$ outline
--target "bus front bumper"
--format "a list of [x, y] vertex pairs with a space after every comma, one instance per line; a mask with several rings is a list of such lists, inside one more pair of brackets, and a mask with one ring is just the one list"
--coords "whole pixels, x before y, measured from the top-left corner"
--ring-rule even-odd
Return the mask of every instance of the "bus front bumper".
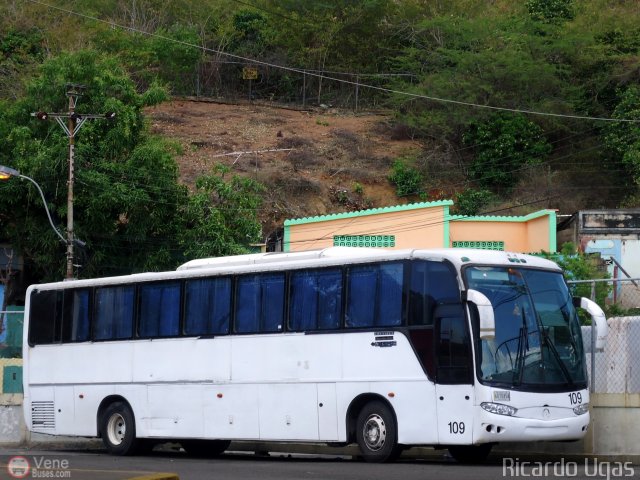
[[590, 413], [570, 417], [550, 419], [550, 420], [492, 414], [477, 406], [478, 410], [475, 417], [473, 435], [475, 444], [498, 442], [517, 442], [538, 441], [542, 440], [551, 441], [579, 440], [585, 436], [590, 422]]

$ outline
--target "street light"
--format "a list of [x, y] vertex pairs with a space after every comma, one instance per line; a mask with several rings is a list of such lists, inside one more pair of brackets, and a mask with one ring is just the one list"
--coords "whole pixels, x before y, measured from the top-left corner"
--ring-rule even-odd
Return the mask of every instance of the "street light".
[[0, 165], [0, 180], [7, 180], [12, 177], [16, 177], [30, 181], [37, 189], [42, 199], [49, 222], [52, 228], [63, 243], [67, 244], [67, 240], [65, 238], [55, 226], [53, 222], [48, 208], [47, 203], [42, 190], [37, 182], [33, 179], [27, 176], [23, 175], [17, 170], [4, 166]]

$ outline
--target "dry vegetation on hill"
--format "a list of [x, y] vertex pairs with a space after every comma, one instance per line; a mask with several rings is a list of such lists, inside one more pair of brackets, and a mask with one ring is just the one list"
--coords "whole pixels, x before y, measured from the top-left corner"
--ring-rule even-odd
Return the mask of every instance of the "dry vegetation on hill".
[[153, 131], [179, 142], [184, 150], [178, 159], [181, 181], [192, 186], [196, 177], [211, 170], [217, 164], [227, 165], [235, 173], [253, 178], [266, 186], [264, 203], [260, 216], [266, 232], [280, 227], [285, 219], [404, 203], [408, 200], [396, 198], [394, 188], [387, 179], [393, 159], [406, 154], [420, 152], [420, 143], [409, 139], [395, 139], [388, 116], [377, 114], [352, 114], [330, 110], [294, 110], [254, 104], [234, 105], [201, 101], [175, 100], [147, 109], [147, 114]]

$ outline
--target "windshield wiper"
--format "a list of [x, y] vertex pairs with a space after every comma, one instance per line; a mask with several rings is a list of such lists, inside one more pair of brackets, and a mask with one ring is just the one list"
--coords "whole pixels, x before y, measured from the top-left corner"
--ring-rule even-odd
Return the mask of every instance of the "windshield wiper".
[[574, 383], [570, 373], [561, 358], [560, 355], [555, 346], [549, 337], [544, 327], [541, 325], [541, 334], [545, 342], [548, 346], [553, 355], [557, 362], [560, 367], [560, 369], [571, 387], [574, 387]]
[[[528, 337], [529, 335], [524, 310], [522, 310], [522, 316], [523, 322], [519, 332], [517, 352], [513, 374], [512, 383], [515, 385], [521, 385], [523, 380], [525, 361], [525, 351], [529, 351]], [[516, 384], [516, 375], [518, 379]]]

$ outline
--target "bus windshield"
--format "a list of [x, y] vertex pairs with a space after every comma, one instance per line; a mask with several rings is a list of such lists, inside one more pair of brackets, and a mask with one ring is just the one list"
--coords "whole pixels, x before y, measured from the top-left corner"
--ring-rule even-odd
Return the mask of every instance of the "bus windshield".
[[574, 308], [569, 290], [560, 272], [510, 267], [468, 267], [465, 272], [467, 287], [480, 291], [491, 301], [495, 316], [495, 339], [480, 339], [477, 327], [475, 333], [479, 380], [483, 383], [507, 388], [557, 390], [586, 388], [587, 380], [582, 339], [578, 316]]

